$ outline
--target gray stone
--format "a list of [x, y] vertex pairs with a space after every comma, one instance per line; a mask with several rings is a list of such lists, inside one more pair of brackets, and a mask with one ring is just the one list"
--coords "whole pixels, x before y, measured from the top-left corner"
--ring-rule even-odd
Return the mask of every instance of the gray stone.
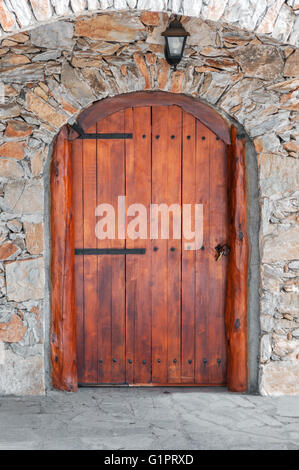
[[138, 1], [137, 5], [138, 9], [142, 10], [157, 11], [161, 11], [165, 9], [165, 0], [138, 0]]
[[44, 201], [43, 190], [43, 184], [40, 180], [34, 181], [34, 180], [29, 182], [23, 181], [10, 182], [6, 185], [4, 198], [3, 202], [5, 207], [6, 207], [7, 211], [18, 214], [39, 214], [43, 212]]
[[299, 45], [299, 15], [298, 15], [295, 20], [294, 27], [293, 25], [293, 30], [290, 35], [289, 39], [289, 43], [298, 47]]
[[271, 336], [266, 334], [261, 337], [261, 342], [260, 351], [261, 349], [260, 358], [261, 362], [265, 362], [269, 360], [271, 356], [272, 351]]
[[262, 253], [262, 261], [268, 263], [292, 259], [298, 254], [299, 246], [299, 227], [292, 226], [287, 230], [280, 230], [277, 234], [265, 237], [263, 244]]
[[16, 104], [4, 104], [0, 105], [0, 119], [7, 119], [19, 116], [21, 111], [20, 106]]
[[53, 23], [36, 28], [30, 32], [32, 44], [39, 47], [45, 47], [49, 49], [62, 49], [71, 50], [74, 45], [74, 41], [73, 37], [74, 27], [72, 23], [63, 21], [60, 21]]
[[246, 122], [246, 126], [249, 131], [251, 136], [254, 137], [260, 136], [269, 132], [275, 130], [276, 132], [285, 126], [289, 124], [289, 112], [282, 111], [276, 114], [268, 116], [267, 118], [261, 116], [259, 120], [261, 121], [259, 123], [257, 119], [251, 121], [247, 120]]
[[299, 260], [295, 260], [297, 261], [292, 261], [288, 264], [288, 268], [292, 270], [299, 270]]
[[33, 19], [31, 10], [26, 0], [8, 0], [11, 7], [15, 13], [19, 22], [22, 28], [30, 25], [32, 23]]
[[[281, 157], [277, 155], [267, 154], [262, 154], [260, 158], [260, 187], [264, 197], [270, 197], [274, 195], [281, 195], [293, 188], [298, 188], [299, 182], [299, 159], [292, 159], [288, 157]], [[296, 259], [296, 254], [291, 258], [288, 259]]]
[[57, 49], [58, 50], [48, 51], [44, 52], [33, 57], [32, 61], [35, 62], [43, 61], [54, 60], [60, 57], [61, 56], [61, 52]]
[[262, 332], [270, 333], [273, 329], [274, 324], [274, 320], [272, 316], [270, 315], [262, 315], [260, 319], [261, 329]]
[[248, 44], [250, 45], [238, 48], [234, 53], [234, 57], [240, 65], [242, 70], [247, 77], [259, 78], [270, 81], [276, 80], [282, 77], [283, 73], [284, 61], [278, 48], [272, 46], [256, 44]]
[[42, 81], [44, 78], [44, 68], [42, 64], [23, 64], [25, 65], [20, 65], [7, 67], [0, 69], [0, 81], [7, 83], [25, 83], [37, 81]]
[[213, 21], [218, 21], [221, 17], [225, 9], [228, 2], [228, 0], [222, 0], [220, 3], [219, 0], [209, 0], [208, 4], [204, 5], [202, 11], [202, 17], [205, 19]]
[[37, 356], [29, 357], [25, 359], [9, 350], [5, 350], [2, 354], [2, 358], [0, 366], [0, 395], [43, 395], [45, 392], [45, 387], [43, 370], [44, 366], [43, 357]]
[[279, 41], [282, 43], [286, 43], [293, 29], [293, 27], [295, 19], [295, 15], [287, 5], [282, 5], [282, 7], [280, 11], [272, 33], [273, 37], [274, 37]]
[[175, 6], [175, 11], [179, 12], [180, 10], [180, 3], [183, 3], [183, 12], [185, 16], [190, 16], [199, 17], [201, 11], [202, 5], [202, 0], [195, 1], [193, 0], [183, 0], [183, 2], [173, 2], [172, 6], [172, 10]]
[[204, 21], [200, 19], [186, 18], [183, 23], [185, 28], [191, 34], [187, 39], [187, 44], [191, 45], [206, 46], [214, 46], [216, 39], [216, 31]]
[[222, 20], [228, 23], [238, 24], [242, 27], [250, 31], [254, 30], [258, 20], [263, 14], [266, 10], [267, 6], [267, 0], [229, 0], [226, 6], [226, 8], [222, 16]]
[[63, 64], [61, 81], [63, 86], [68, 90], [78, 103], [85, 104], [90, 103], [94, 98], [93, 92], [91, 90], [79, 76], [77, 71], [73, 68], [66, 62]]
[[13, 219], [7, 223], [7, 228], [8, 226], [9, 230], [15, 233], [17, 233], [21, 232], [22, 228], [22, 224], [19, 220], [15, 219]]
[[16, 179], [20, 178], [24, 176], [24, 171], [18, 162], [12, 159], [5, 159], [1, 158], [0, 161], [0, 178], [5, 178]]
[[44, 270], [44, 260], [40, 256], [40, 258], [21, 260], [6, 263], [5, 267], [7, 288], [7, 297], [9, 301], [13, 301], [20, 302], [28, 300], [35, 300], [42, 299], [44, 296], [45, 281]]
[[299, 360], [295, 361], [279, 361], [271, 362], [261, 367], [261, 381], [260, 388], [262, 395], [268, 395], [277, 396], [285, 394], [291, 395], [294, 394], [299, 394]]
[[51, 2], [55, 9], [56, 14], [59, 16], [61, 16], [67, 13], [68, 12], [69, 0], [51, 0]]

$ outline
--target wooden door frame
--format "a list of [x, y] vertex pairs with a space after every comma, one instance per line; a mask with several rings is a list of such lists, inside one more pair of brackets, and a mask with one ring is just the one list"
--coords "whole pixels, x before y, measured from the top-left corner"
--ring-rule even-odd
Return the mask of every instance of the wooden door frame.
[[[239, 135], [237, 129], [229, 124], [211, 107], [195, 99], [184, 95], [165, 92], [134, 92], [99, 101], [81, 113], [77, 121], [81, 128], [86, 132], [90, 126], [109, 115], [130, 107], [158, 105], [176, 105], [197, 118], [228, 145], [229, 242], [231, 250], [228, 262], [226, 305], [225, 314], [227, 357], [227, 386], [230, 391], [241, 392], [247, 391], [248, 383], [247, 309], [247, 284], [249, 249], [247, 230], [247, 204], [245, 162], [245, 135]], [[74, 270], [74, 258], [75, 254], [72, 206], [72, 192], [71, 141], [78, 137], [76, 130], [64, 125], [55, 140], [50, 173], [51, 205], [51, 305], [50, 340], [52, 375], [52, 383], [55, 388], [68, 391], [76, 391], [78, 387], [76, 352], [76, 324]]]

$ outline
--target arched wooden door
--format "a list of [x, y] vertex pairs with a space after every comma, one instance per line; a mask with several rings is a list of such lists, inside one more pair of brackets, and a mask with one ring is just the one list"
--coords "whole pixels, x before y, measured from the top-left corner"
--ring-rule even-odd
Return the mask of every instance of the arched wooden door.
[[[51, 225], [52, 247], [51, 274], [51, 355], [53, 386], [66, 390], [76, 390], [78, 384], [181, 385], [227, 385], [231, 391], [245, 391], [247, 387], [247, 285], [248, 245], [246, 222], [245, 141], [233, 126], [231, 131], [224, 120], [209, 107], [190, 98], [163, 92], [149, 93], [142, 92], [103, 100], [81, 114], [73, 129], [64, 127], [56, 140], [51, 169]], [[180, 231], [172, 228], [176, 212], [170, 212], [170, 235], [163, 238], [152, 231], [151, 206], [163, 204], [167, 208], [174, 204], [178, 208], [181, 220]], [[190, 249], [190, 241], [184, 229], [184, 215], [187, 205], [203, 207], [203, 238], [196, 250]], [[112, 211], [116, 216], [108, 237], [99, 236], [99, 228], [108, 230], [102, 220]], [[136, 224], [136, 216], [146, 212], [146, 224]], [[227, 256], [218, 256], [222, 246]]]
[[[81, 384], [225, 385], [226, 381], [225, 310], [227, 257], [223, 256], [218, 262], [216, 247], [228, 243], [227, 172], [227, 145], [197, 119], [177, 106], [146, 106], [122, 110], [107, 117], [88, 129], [87, 134], [99, 134], [98, 140], [94, 135], [73, 141], [72, 160], [74, 195], [75, 244], [76, 254], [75, 262], [78, 380]], [[180, 211], [180, 238], [172, 231], [173, 218], [170, 213], [170, 238], [154, 240], [150, 227], [150, 204], [177, 205], [176, 209], [188, 204], [195, 211], [195, 204], [203, 205], [203, 242], [199, 250], [188, 250], [188, 242], [184, 237]], [[146, 233], [136, 226], [135, 232], [145, 238], [133, 240], [128, 234], [133, 214], [127, 217], [127, 238], [117, 230], [121, 213], [119, 197], [126, 197], [126, 210], [133, 204], [142, 204], [147, 211]], [[95, 228], [101, 218], [96, 216], [96, 208], [101, 204], [109, 204], [115, 209], [115, 239], [98, 239]]]

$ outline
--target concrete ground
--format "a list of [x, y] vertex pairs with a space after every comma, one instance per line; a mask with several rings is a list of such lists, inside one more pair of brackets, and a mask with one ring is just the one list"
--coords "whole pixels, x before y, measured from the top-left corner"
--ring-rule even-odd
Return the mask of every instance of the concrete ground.
[[78, 393], [72, 394], [54, 391], [49, 393], [44, 397], [32, 397], [26, 398], [4, 397], [0, 398], [0, 449], [100, 449], [109, 450], [122, 449], [126, 450], [139, 449], [159, 450], [228, 449], [299, 449], [299, 397], [265, 397], [249, 395], [232, 394], [223, 389], [167, 388], [81, 388]]

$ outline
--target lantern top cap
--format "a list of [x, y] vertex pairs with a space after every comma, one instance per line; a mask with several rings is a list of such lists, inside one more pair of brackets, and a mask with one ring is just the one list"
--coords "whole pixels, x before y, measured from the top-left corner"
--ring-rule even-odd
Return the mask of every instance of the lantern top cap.
[[179, 19], [176, 16], [170, 23], [166, 30], [161, 34], [162, 36], [171, 37], [185, 37], [190, 36], [190, 33], [186, 31]]

